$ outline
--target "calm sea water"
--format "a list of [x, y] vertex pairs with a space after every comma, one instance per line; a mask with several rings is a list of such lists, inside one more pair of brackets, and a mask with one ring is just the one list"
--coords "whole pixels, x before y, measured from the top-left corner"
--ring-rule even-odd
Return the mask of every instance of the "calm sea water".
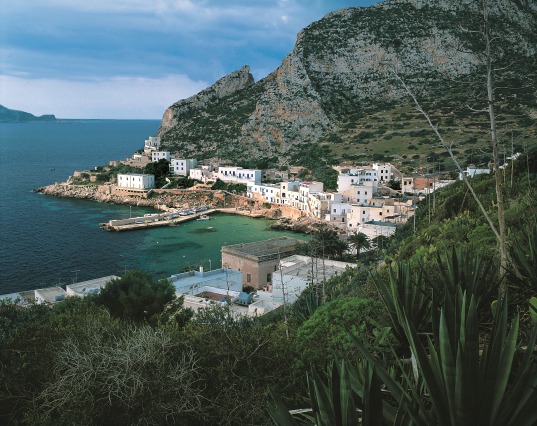
[[[117, 233], [105, 232], [98, 227], [100, 223], [130, 215], [129, 207], [82, 200], [62, 199], [32, 193], [34, 188], [65, 180], [75, 170], [82, 170], [105, 164], [110, 160], [123, 159], [142, 147], [147, 136], [155, 135], [160, 123], [156, 120], [98, 120], [80, 121], [68, 120], [60, 123], [36, 123], [0, 124], [0, 180], [2, 191], [0, 198], [0, 294], [74, 282], [112, 274], [120, 275], [127, 270], [138, 268], [149, 272], [158, 278], [169, 276], [188, 265], [203, 262], [206, 268], [220, 267], [220, 249], [222, 245], [260, 240], [282, 235], [301, 236], [268, 229], [271, 221], [216, 214], [210, 221], [194, 221], [175, 227]], [[132, 215], [142, 215], [153, 210], [132, 207]]]

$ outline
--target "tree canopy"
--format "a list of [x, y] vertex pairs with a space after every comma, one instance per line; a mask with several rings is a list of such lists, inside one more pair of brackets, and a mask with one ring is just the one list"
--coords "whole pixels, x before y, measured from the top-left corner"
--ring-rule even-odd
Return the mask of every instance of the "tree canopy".
[[155, 316], [163, 311], [165, 305], [172, 301], [175, 296], [175, 290], [172, 284], [167, 280], [161, 280], [155, 281], [150, 274], [145, 273], [139, 270], [128, 271], [123, 277], [114, 280], [107, 284], [107, 285], [96, 298], [96, 303], [107, 308], [112, 315], [119, 318], [127, 318], [137, 321], [152, 321], [156, 319]]

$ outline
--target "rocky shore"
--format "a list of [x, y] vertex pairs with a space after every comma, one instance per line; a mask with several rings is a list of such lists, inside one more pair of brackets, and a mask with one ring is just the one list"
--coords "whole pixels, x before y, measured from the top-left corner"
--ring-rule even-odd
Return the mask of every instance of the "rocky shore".
[[262, 204], [246, 197], [221, 191], [203, 190], [153, 190], [147, 198], [138, 196], [114, 195], [103, 190], [98, 185], [75, 185], [67, 183], [57, 183], [34, 189], [36, 193], [63, 198], [85, 199], [103, 203], [110, 203], [146, 207], [151, 207], [156, 209], [165, 210], [173, 208], [183, 209], [188, 208], [195, 208], [203, 205], [212, 207], [226, 213], [242, 215], [252, 217], [262, 217], [279, 221], [271, 225], [271, 228], [308, 234], [313, 233], [317, 228], [319, 222], [311, 218], [302, 217], [295, 219], [284, 217], [281, 209], [274, 206], [269, 209], [263, 208]]
[[220, 192], [214, 191], [176, 191], [156, 190], [151, 192], [150, 196], [146, 198], [138, 196], [119, 195], [115, 195], [102, 190], [96, 185], [74, 185], [66, 183], [56, 183], [50, 185], [35, 189], [34, 192], [57, 197], [64, 198], [85, 199], [105, 203], [109, 203], [158, 208], [162, 210], [169, 208], [192, 208], [204, 205], [212, 205], [216, 207], [224, 206], [228, 197]]

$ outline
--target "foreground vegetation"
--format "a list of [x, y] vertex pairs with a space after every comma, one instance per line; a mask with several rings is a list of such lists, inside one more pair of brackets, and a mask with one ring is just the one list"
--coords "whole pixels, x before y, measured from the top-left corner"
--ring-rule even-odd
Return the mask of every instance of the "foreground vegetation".
[[[5, 304], [0, 306], [0, 423], [8, 425], [157, 424], [211, 425], [216, 424], [384, 424], [417, 425], [533, 424], [537, 419], [535, 331], [537, 284], [536, 268], [537, 154], [517, 161], [513, 169], [505, 171], [510, 254], [509, 270], [499, 270], [494, 238], [472, 199], [458, 183], [419, 205], [415, 230], [412, 222], [398, 231], [395, 237], [359, 255], [357, 267], [320, 285], [309, 287], [291, 309], [281, 310], [259, 318], [234, 318], [227, 307], [216, 307], [193, 317], [166, 281], [155, 281], [143, 272], [131, 271], [97, 296], [63, 301], [51, 307], [35, 306], [25, 309]], [[491, 215], [494, 211], [494, 180], [483, 175], [472, 182]], [[340, 250], [325, 229], [313, 241], [308, 250]], [[501, 282], [508, 285], [507, 299], [497, 297]], [[289, 415], [289, 409], [300, 409], [302, 414]]]

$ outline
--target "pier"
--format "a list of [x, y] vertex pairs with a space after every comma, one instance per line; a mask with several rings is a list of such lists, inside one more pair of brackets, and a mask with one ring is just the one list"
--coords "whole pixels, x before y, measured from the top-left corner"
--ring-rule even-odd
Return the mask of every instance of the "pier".
[[203, 220], [202, 217], [206, 218], [207, 221], [209, 215], [217, 211], [216, 209], [207, 207], [200, 207], [202, 208], [184, 210], [170, 211], [163, 213], [148, 214], [141, 217], [135, 217], [126, 219], [112, 220], [106, 223], [101, 223], [100, 227], [105, 230], [118, 232], [122, 231], [152, 228], [166, 226], [177, 226], [185, 222], [195, 220]]

